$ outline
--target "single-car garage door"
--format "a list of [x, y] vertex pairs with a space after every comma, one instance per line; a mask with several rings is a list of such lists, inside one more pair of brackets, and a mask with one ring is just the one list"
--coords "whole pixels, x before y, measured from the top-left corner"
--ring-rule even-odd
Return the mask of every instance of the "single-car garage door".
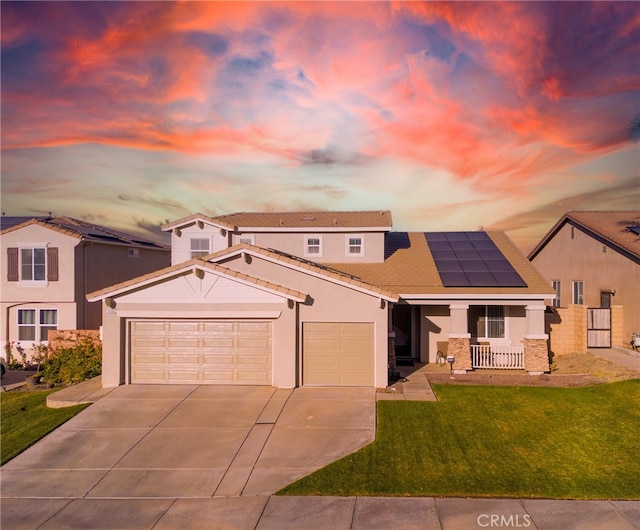
[[142, 320], [130, 321], [131, 383], [219, 384], [244, 384], [271, 385], [272, 327], [270, 322], [254, 321], [198, 321], [176, 320], [167, 321]]
[[374, 379], [374, 328], [373, 323], [344, 323], [304, 322], [303, 327], [303, 385], [372, 386]]

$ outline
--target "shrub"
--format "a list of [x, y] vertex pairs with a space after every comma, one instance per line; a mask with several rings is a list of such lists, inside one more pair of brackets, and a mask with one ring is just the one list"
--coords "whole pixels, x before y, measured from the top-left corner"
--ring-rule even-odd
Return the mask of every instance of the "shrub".
[[52, 383], [61, 383], [66, 385], [75, 384], [99, 375], [101, 374], [102, 348], [100, 344], [96, 344], [90, 339], [84, 339], [72, 347], [62, 348], [58, 350], [44, 362], [43, 371], [43, 378], [45, 382]]

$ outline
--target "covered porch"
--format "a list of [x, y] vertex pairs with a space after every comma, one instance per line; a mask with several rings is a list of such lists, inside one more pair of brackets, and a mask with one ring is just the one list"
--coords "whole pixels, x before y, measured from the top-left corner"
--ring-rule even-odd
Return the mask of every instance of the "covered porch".
[[452, 371], [459, 374], [478, 369], [501, 370], [523, 370], [532, 375], [538, 375], [549, 371], [548, 336], [545, 332], [545, 300], [495, 298], [450, 300], [402, 299], [392, 307], [389, 316], [389, 371], [395, 371], [398, 366], [406, 366], [415, 363], [446, 363], [448, 356], [453, 358]]

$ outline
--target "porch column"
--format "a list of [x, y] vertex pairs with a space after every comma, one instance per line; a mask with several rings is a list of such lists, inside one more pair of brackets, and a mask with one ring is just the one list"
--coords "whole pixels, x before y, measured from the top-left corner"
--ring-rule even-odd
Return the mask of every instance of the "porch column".
[[549, 372], [548, 341], [549, 337], [545, 332], [545, 305], [526, 305], [526, 315], [527, 333], [522, 341], [525, 347], [524, 356], [524, 368], [531, 375], [539, 375], [545, 372]]
[[395, 333], [393, 329], [392, 313], [394, 304], [389, 302], [388, 306], [387, 316], [388, 322], [388, 373], [389, 383], [391, 383], [391, 378], [396, 370], [395, 340]]
[[450, 317], [451, 327], [449, 337], [447, 355], [452, 355], [456, 358], [453, 367], [453, 372], [457, 374], [463, 374], [472, 369], [471, 357], [470, 340], [471, 335], [468, 332], [468, 304], [450, 304]]

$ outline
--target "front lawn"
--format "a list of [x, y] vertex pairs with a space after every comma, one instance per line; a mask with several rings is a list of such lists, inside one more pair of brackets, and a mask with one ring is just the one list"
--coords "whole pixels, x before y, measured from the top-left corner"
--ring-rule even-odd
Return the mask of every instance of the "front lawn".
[[433, 385], [440, 402], [378, 401], [377, 435], [374, 443], [284, 488], [279, 494], [302, 495], [312, 494], [327, 495], [429, 496], [481, 497], [485, 496], [538, 498], [621, 499], [640, 498], [640, 457], [640, 379], [580, 388], [502, 387], [447, 385]]
[[56, 390], [47, 390], [45, 391], [17, 391], [3, 392], [0, 396], [1, 409], [0, 416], [1, 430], [0, 435], [1, 465], [20, 453], [50, 432], [88, 406], [82, 405], [67, 408], [51, 409], [46, 406], [46, 396]]

